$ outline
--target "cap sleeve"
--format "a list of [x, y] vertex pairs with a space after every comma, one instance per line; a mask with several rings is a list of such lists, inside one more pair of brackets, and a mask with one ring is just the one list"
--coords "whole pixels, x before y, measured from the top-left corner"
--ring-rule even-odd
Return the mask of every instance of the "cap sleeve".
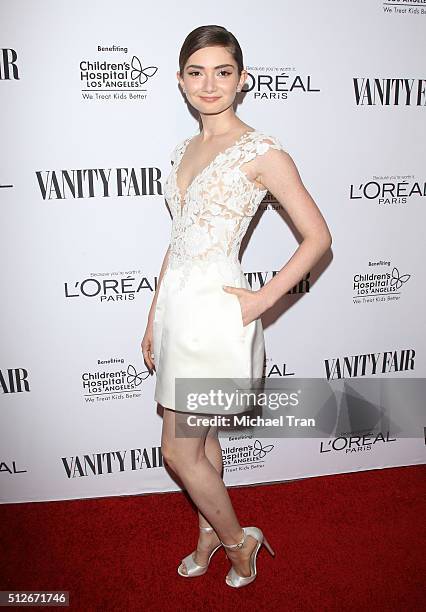
[[170, 160], [173, 165], [178, 161], [185, 148], [186, 143], [191, 139], [187, 138], [182, 141], [179, 142], [174, 148], [170, 154]]
[[274, 149], [281, 150], [285, 151], [284, 147], [281, 142], [276, 136], [270, 135], [262, 135], [262, 137], [257, 144], [257, 148], [259, 155], [265, 152], [271, 148]]
[[269, 135], [258, 132], [255, 137], [249, 140], [243, 145], [241, 163], [245, 163], [260, 155], [264, 154], [271, 149], [286, 151], [278, 138], [272, 135]]
[[170, 154], [170, 161], [172, 165], [174, 165], [176, 160], [176, 156], [178, 145], [176, 145], [173, 149]]

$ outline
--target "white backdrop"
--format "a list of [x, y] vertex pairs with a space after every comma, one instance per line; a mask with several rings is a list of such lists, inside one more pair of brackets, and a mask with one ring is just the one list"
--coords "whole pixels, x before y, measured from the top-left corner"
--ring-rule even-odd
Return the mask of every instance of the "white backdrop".
[[[140, 345], [161, 263], [169, 241], [171, 223], [162, 188], [170, 167], [170, 153], [176, 143], [197, 130], [198, 124], [182, 98], [176, 79], [179, 49], [187, 33], [201, 24], [222, 24], [238, 37], [250, 77], [249, 89], [237, 111], [240, 118], [253, 127], [278, 137], [297, 165], [304, 182], [326, 218], [333, 237], [331, 256], [312, 270], [303, 284], [263, 317], [267, 355], [265, 375], [347, 379], [354, 375], [347, 366], [353, 356], [410, 353], [410, 369], [372, 371], [368, 360], [366, 377], [424, 377], [426, 369], [424, 328], [425, 126], [426, 1], [406, 3], [375, 0], [306, 2], [213, 2], [208, 9], [199, 1], [149, 3], [132, 1], [72, 2], [3, 0], [0, 7], [1, 165], [0, 169], [2, 288], [0, 379], [0, 499], [3, 503], [169, 491], [178, 488], [163, 466], [160, 449], [161, 418], [153, 399], [155, 377], [146, 376]], [[248, 435], [222, 439], [226, 484], [256, 483], [425, 462], [424, 420], [415, 439], [382, 435], [362, 442], [357, 452], [350, 452], [352, 431], [336, 431], [330, 439], [263, 439]], [[272, 199], [265, 198], [259, 220], [242, 255], [243, 268], [255, 290], [281, 268], [299, 245], [294, 229]], [[389, 274], [381, 288], [366, 290], [360, 275]]]

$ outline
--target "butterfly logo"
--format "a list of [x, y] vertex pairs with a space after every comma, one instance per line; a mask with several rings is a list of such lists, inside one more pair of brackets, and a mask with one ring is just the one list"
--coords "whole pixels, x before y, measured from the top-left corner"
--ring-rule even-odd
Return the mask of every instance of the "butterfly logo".
[[133, 56], [131, 62], [131, 68], [132, 66], [131, 74], [131, 80], [138, 80], [141, 85], [147, 82], [148, 78], [154, 76], [158, 69], [158, 67], [150, 66], [143, 68], [141, 62], [137, 56]]
[[394, 288], [399, 289], [401, 288], [403, 284], [407, 282], [411, 276], [410, 274], [405, 274], [401, 276], [399, 275], [399, 271], [395, 266], [392, 271], [392, 277], [390, 283], [391, 287], [396, 287]]
[[267, 455], [265, 454], [269, 453], [274, 447], [273, 443], [265, 446], [262, 446], [261, 442], [259, 440], [255, 440], [254, 444], [253, 457], [258, 459], [262, 459]]
[[130, 384], [135, 383], [136, 387], [142, 383], [142, 380], [145, 380], [149, 375], [149, 370], [145, 370], [139, 373], [138, 373], [133, 365], [129, 364], [127, 368], [127, 383]]

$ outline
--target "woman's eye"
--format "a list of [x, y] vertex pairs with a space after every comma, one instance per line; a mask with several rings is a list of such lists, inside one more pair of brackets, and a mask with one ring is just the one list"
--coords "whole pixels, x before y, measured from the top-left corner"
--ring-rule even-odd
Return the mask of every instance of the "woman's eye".
[[[224, 70], [222, 70], [218, 73], [220, 74], [224, 74], [226, 76], [231, 75], [232, 73], [228, 71]], [[200, 74], [200, 72], [198, 71], [193, 71], [188, 73], [190, 76], [194, 76]]]

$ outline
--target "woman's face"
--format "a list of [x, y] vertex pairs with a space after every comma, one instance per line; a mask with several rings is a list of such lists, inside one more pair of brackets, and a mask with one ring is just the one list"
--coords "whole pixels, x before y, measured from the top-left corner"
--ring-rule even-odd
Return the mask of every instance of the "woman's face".
[[247, 73], [244, 69], [239, 78], [237, 65], [232, 55], [225, 47], [215, 46], [209, 46], [194, 52], [187, 60], [182, 76], [178, 72], [177, 77], [182, 89], [186, 91], [186, 96], [191, 105], [203, 114], [215, 114], [221, 112], [233, 104], [238, 89], [240, 90], [246, 79]]

